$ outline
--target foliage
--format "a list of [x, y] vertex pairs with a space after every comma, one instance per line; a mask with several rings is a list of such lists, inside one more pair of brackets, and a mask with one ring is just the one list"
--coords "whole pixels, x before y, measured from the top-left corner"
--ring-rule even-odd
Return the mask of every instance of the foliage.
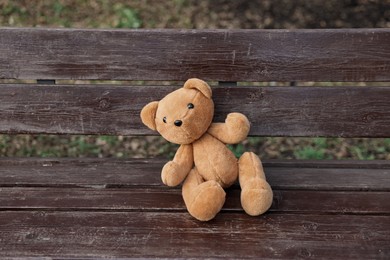
[[114, 26], [117, 28], [138, 28], [141, 26], [141, 22], [136, 11], [128, 7], [119, 4], [115, 6], [115, 11], [117, 15], [118, 19], [118, 23]]

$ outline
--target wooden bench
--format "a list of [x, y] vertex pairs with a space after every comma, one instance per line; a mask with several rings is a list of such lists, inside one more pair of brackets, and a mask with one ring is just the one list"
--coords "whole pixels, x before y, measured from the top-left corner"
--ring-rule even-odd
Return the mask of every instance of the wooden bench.
[[[390, 86], [299, 87], [301, 81], [385, 82], [390, 80], [390, 29], [294, 30], [110, 30], [0, 28], [0, 128], [2, 134], [50, 134], [155, 135], [142, 124], [139, 117], [140, 109], [150, 101], [159, 99], [193, 76], [206, 80], [212, 85], [216, 107], [215, 121], [222, 121], [228, 112], [237, 111], [247, 115], [252, 124], [251, 136], [390, 137]], [[159, 159], [65, 158], [0, 158], [0, 257], [47, 257], [86, 258], [111, 257], [160, 257], [295, 258], [390, 259], [390, 161], [312, 161], [278, 160], [264, 161], [266, 175], [274, 190], [274, 203], [270, 211], [259, 217], [249, 217], [240, 206], [238, 185], [229, 189], [226, 203], [222, 211], [214, 220], [205, 223], [197, 221], [186, 212], [179, 188], [165, 188], [160, 179], [160, 171], [166, 160]], [[62, 84], [60, 80], [106, 80], [145, 81], [142, 85], [130, 82], [114, 85], [94, 83], [84, 84]], [[292, 86], [279, 87], [238, 86], [236, 82], [267, 82], [271, 81], [298, 82]], [[179, 82], [168, 86], [164, 84], [147, 85], [148, 81], [162, 81]], [[36, 80], [32, 84], [4, 80]]]

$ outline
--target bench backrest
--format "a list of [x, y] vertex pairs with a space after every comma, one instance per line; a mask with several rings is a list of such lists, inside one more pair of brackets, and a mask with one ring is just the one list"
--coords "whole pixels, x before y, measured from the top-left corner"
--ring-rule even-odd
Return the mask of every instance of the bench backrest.
[[[311, 87], [289, 86], [284, 87], [264, 86], [237, 86], [237, 82], [297, 82], [304, 81], [383, 82], [390, 81], [390, 29], [300, 30], [107, 30], [0, 28], [0, 80], [4, 80], [0, 85], [0, 133], [95, 134], [146, 135], [155, 134], [142, 125], [139, 116], [140, 109], [150, 101], [159, 99], [190, 77], [197, 77], [211, 82], [216, 106], [216, 121], [222, 121], [228, 112], [237, 111], [247, 115], [252, 124], [251, 135], [274, 136], [331, 136], [354, 137], [390, 137], [390, 86], [367, 86]], [[76, 81], [71, 84], [57, 84], [60, 80], [178, 81], [175, 86], [166, 86], [162, 83], [155, 86], [130, 82], [118, 85], [96, 83], [80, 84]], [[41, 84], [23, 83], [5, 83], [4, 79], [36, 80]], [[56, 86], [43, 83], [54, 83], [56, 79]]]

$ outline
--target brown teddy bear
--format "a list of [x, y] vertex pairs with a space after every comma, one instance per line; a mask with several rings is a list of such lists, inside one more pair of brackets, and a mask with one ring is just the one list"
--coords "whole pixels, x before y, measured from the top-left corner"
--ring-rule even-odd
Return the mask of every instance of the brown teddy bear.
[[211, 98], [212, 92], [208, 84], [202, 80], [193, 78], [188, 80], [182, 88], [172, 92], [159, 101], [155, 101], [148, 104], [141, 111], [142, 122], [152, 130], [157, 130], [166, 140], [180, 145], [173, 160], [166, 163], [162, 170], [162, 181], [169, 186], [175, 186], [184, 181], [182, 192], [185, 204], [190, 214], [197, 219], [203, 221], [211, 220], [221, 209], [225, 201], [225, 192], [223, 188], [229, 187], [239, 178], [241, 189], [241, 203], [247, 214], [257, 216], [268, 210], [272, 203], [273, 197], [272, 189], [266, 180], [260, 160], [254, 153], [246, 152], [237, 160], [232, 152], [224, 144], [232, 144], [240, 142], [247, 137], [250, 126], [248, 119], [241, 113], [229, 113], [224, 123], [212, 123], [214, 112], [214, 104]]

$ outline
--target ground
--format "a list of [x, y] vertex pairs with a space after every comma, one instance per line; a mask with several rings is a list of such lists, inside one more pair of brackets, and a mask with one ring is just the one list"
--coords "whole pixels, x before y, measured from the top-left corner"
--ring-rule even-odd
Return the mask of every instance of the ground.
[[[132, 1], [78, 0], [33, 1], [25, 0], [16, 1], [0, 0], [0, 26], [96, 28], [192, 28], [196, 29], [211, 28], [255, 28], [278, 29], [311, 28], [372, 28], [377, 27], [390, 28], [390, 0], [359, 0], [341, 1], [335, 0], [321, 1], [317, 0], [297, 1], [277, 0], [271, 1], [186, 0], [164, 1]], [[54, 156], [85, 157], [149, 157], [158, 156], [171, 157], [177, 148], [158, 137], [72, 136], [20, 135], [16, 136], [0, 135], [0, 156], [35, 156], [50, 157]], [[255, 151], [262, 158], [335, 159], [390, 159], [390, 138], [365, 139], [359, 138], [280, 138], [255, 137], [230, 148], [238, 155], [245, 150]], [[282, 83], [272, 82], [263, 84], [273, 85]], [[304, 82], [300, 84], [312, 85], [312, 82]], [[327, 85], [345, 83], [321, 83]], [[361, 86], [366, 83], [353, 83]]]

